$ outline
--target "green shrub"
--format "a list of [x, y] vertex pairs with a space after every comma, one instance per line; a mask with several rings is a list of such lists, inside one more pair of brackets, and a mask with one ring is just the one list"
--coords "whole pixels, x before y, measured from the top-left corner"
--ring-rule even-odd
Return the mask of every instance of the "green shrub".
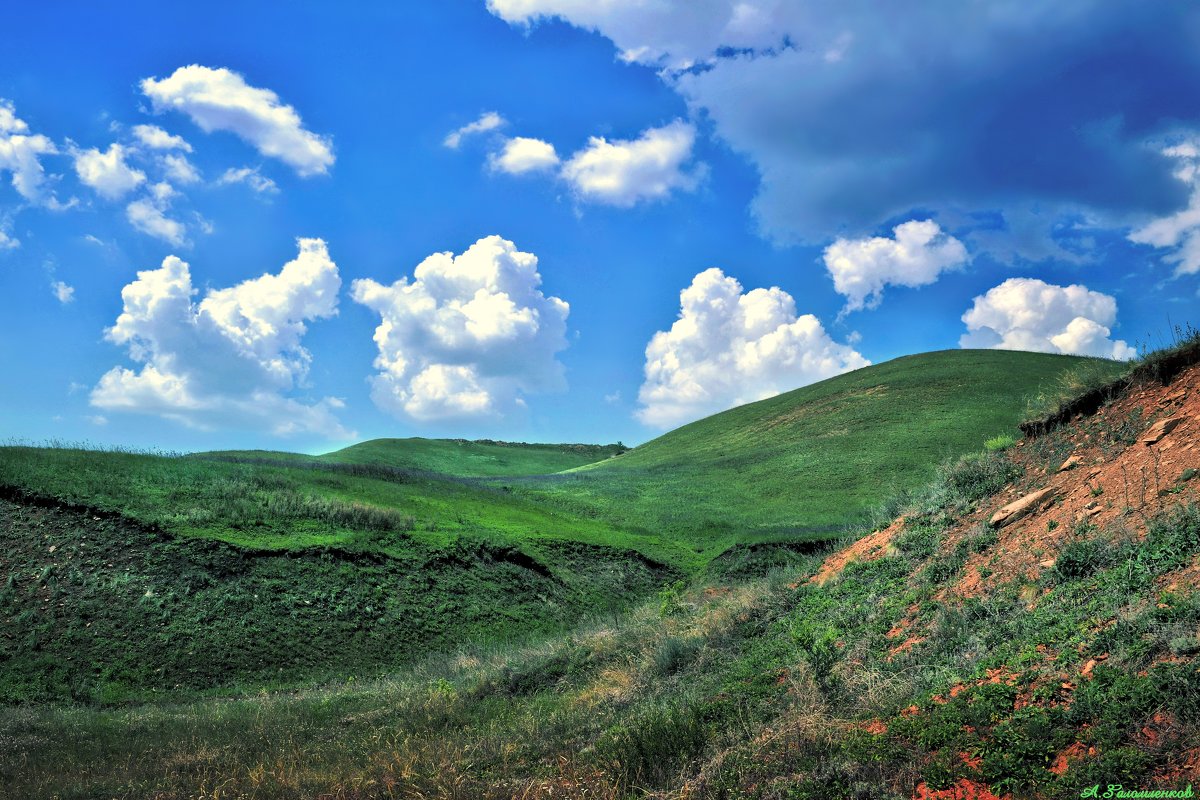
[[1110, 541], [1096, 537], [1075, 539], [1062, 548], [1057, 558], [1054, 568], [1055, 575], [1062, 581], [1080, 580], [1110, 566], [1116, 562], [1118, 554], [1116, 549]]
[[1178, 656], [1188, 656], [1200, 653], [1200, 639], [1194, 636], [1182, 636], [1173, 638], [1169, 643], [1169, 649], [1172, 654]]
[[997, 452], [1005, 450], [1013, 446], [1017, 440], [1011, 434], [1000, 434], [986, 440], [984, 444], [986, 450], [990, 452]]
[[703, 640], [697, 637], [680, 638], [668, 635], [660, 644], [653, 655], [653, 666], [655, 673], [661, 676], [668, 676], [677, 672], [693, 661], [699, 652]]
[[659, 614], [663, 617], [671, 616], [683, 610], [682, 596], [685, 586], [684, 581], [678, 580], [673, 583], [665, 586], [658, 592], [659, 604]]
[[598, 759], [619, 781], [626, 790], [664, 787], [677, 780], [690, 764], [702, 755], [708, 743], [708, 733], [698, 710], [690, 706], [671, 702], [652, 704], [626, 722], [608, 729], [598, 740], [595, 748]]
[[1021, 475], [1021, 468], [1004, 456], [991, 452], [965, 456], [940, 470], [939, 481], [942, 488], [940, 499], [948, 506], [966, 506], [993, 495]]

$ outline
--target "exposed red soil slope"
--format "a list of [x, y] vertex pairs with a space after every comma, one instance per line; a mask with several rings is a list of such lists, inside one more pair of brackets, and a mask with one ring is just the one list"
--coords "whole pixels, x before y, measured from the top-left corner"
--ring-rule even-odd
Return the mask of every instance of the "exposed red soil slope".
[[[1021, 440], [1013, 454], [1025, 473], [1011, 486], [963, 517], [947, 532], [942, 545], [948, 552], [963, 538], [986, 526], [1001, 508], [1043, 489], [1051, 490], [1022, 517], [999, 528], [997, 545], [970, 557], [958, 582], [942, 595], [977, 596], [985, 582], [996, 583], [1023, 577], [1031, 581], [1055, 564], [1056, 555], [1082, 522], [1105, 530], [1122, 530], [1137, 538], [1145, 535], [1147, 521], [1160, 511], [1183, 502], [1195, 502], [1200, 494], [1200, 473], [1189, 479], [1190, 471], [1200, 471], [1200, 367], [1188, 367], [1167, 387], [1154, 382], [1136, 387], [1091, 417], [1075, 420], [1070, 426], [1037, 440]], [[828, 557], [812, 580], [819, 584], [828, 581], [850, 563], [882, 557], [905, 524], [903, 517], [885, 529], [867, 536]], [[1164, 579], [1164, 588], [1195, 585], [1200, 579], [1200, 563], [1195, 562]], [[1159, 436], [1164, 419], [1170, 431]]]

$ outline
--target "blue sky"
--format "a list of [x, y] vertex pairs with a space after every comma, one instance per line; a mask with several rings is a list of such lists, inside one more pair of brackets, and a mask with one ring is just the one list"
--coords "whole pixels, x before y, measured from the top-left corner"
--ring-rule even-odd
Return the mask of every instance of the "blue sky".
[[644, 441], [660, 431], [727, 407], [907, 353], [972, 345], [1124, 357], [1170, 340], [1171, 325], [1197, 322], [1200, 246], [1200, 16], [1190, 3], [1063, 2], [1042, 10], [1007, 2], [898, 4], [762, 0], [483, 0], [440, 3], [243, 4], [17, 7], [8, 11], [0, 42], [0, 394], [5, 436], [182, 449], [257, 447], [318, 451], [372, 436], [461, 436], [533, 441]]

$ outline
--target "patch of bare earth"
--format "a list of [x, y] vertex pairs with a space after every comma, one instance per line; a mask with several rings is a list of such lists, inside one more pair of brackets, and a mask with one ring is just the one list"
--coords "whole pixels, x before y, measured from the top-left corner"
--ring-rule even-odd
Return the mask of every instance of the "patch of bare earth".
[[[1067, 455], [1059, 466], [1037, 463], [1036, 449], [1029, 440], [1020, 442], [1014, 457], [1027, 468], [1023, 478], [948, 529], [942, 546], [948, 551], [981, 526], [988, 526], [1007, 507], [1032, 497], [1034, 501], [1013, 521], [998, 525], [998, 543], [987, 551], [970, 556], [957, 583], [939, 596], [975, 597], [981, 594], [987, 586], [1015, 580], [1035, 581], [1042, 572], [1055, 566], [1057, 553], [1074, 536], [1081, 523], [1106, 531], [1125, 530], [1129, 536], [1144, 537], [1148, 520], [1170, 506], [1197, 500], [1200, 478], [1181, 480], [1192, 470], [1200, 470], [1200, 366], [1192, 366], [1166, 387], [1156, 384], [1139, 386], [1086, 421], [1078, 420], [1069, 428], [1050, 435], [1066, 437]], [[1166, 586], [1193, 586], [1200, 577], [1200, 564], [1196, 563], [1163, 579]], [[1121, 449], [1113, 432], [1138, 421], [1137, 441]]]
[[853, 562], [874, 560], [886, 554], [892, 542], [904, 529], [905, 519], [901, 517], [887, 527], [861, 538], [826, 558], [821, 567], [810, 581], [821, 586], [837, 575], [848, 565]]

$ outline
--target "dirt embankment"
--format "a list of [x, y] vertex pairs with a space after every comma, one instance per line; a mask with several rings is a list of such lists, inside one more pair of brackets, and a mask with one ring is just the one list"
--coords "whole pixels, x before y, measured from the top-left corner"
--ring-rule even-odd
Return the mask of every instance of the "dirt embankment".
[[[986, 581], [996, 583], [1019, 578], [1035, 580], [1042, 571], [1055, 567], [1057, 554], [1071, 539], [1097, 529], [1118, 536], [1144, 537], [1148, 520], [1170, 506], [1196, 501], [1200, 492], [1200, 364], [1183, 369], [1170, 384], [1145, 383], [1128, 388], [1122, 396], [1087, 416], [1081, 415], [1054, 432], [1018, 442], [1011, 455], [1023, 469], [1023, 477], [958, 520], [946, 533], [941, 548], [951, 550], [960, 540], [985, 528], [995, 530], [999, 542], [985, 553], [972, 554], [956, 583], [943, 591], [943, 596], [974, 596]], [[813, 580], [823, 584], [853, 561], [871, 560], [887, 554], [894, 539], [906, 529], [904, 518], [829, 556]], [[1164, 589], [1195, 583], [1200, 577], [1200, 566], [1196, 562], [1164, 578]]]

